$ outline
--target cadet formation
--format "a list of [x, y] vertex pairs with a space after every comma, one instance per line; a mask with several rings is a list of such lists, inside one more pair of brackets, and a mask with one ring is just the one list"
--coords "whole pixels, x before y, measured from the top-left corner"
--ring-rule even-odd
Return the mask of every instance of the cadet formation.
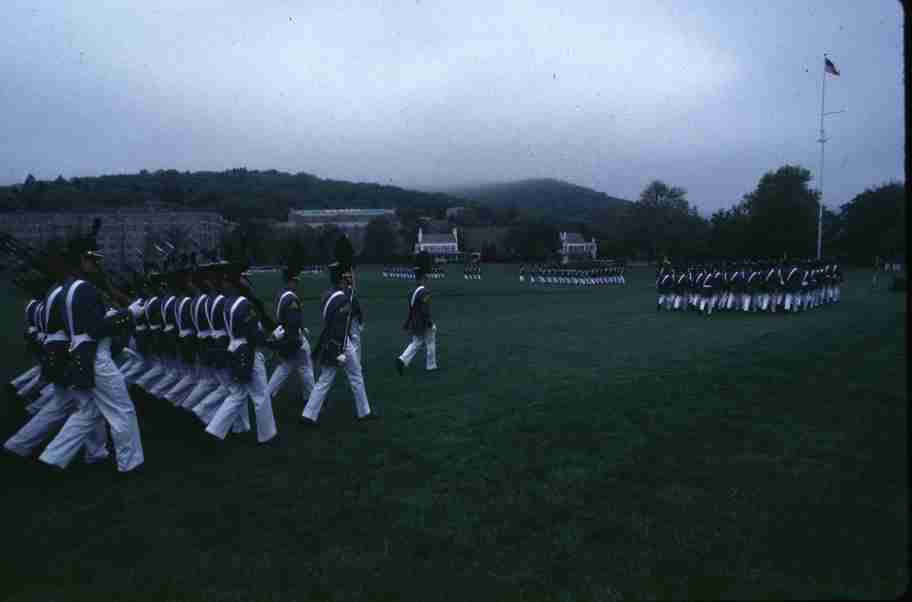
[[587, 287], [626, 283], [623, 265], [600, 266], [596, 265], [584, 265], [568, 266], [557, 264], [535, 264], [528, 266], [524, 264], [520, 266], [519, 275], [519, 282], [532, 285], [553, 286], [574, 286]]
[[799, 261], [762, 261], [677, 264], [663, 263], [656, 276], [657, 300], [657, 311], [694, 311], [707, 316], [717, 312], [746, 312], [795, 313], [839, 302], [843, 276], [839, 264], [832, 260], [803, 260]]
[[[383, 278], [395, 279], [416, 280], [416, 266], [411, 266], [389, 265], [383, 267], [381, 274]], [[446, 277], [445, 271], [437, 265], [432, 265], [424, 276], [428, 279], [441, 279]]]
[[[25, 258], [31, 266], [14, 281], [32, 296], [24, 308], [26, 342], [39, 363], [8, 383], [13, 394], [26, 402], [27, 421], [3, 445], [7, 451], [26, 458], [38, 453], [40, 462], [64, 470], [81, 451], [87, 464], [105, 461], [112, 450], [119, 473], [130, 473], [143, 465], [144, 455], [135, 403], [166, 404], [183, 411], [211, 447], [231, 434], [254, 431], [260, 445], [275, 441], [278, 431], [271, 401], [291, 375], [296, 374], [303, 394], [300, 423], [315, 427], [327, 394], [340, 368], [344, 371], [353, 393], [356, 418], [365, 421], [377, 418], [368, 401], [361, 364], [361, 332], [364, 316], [355, 288], [351, 252], [336, 252], [341, 259], [328, 266], [330, 285], [319, 306], [323, 327], [312, 349], [302, 324], [303, 306], [295, 290], [301, 266], [290, 263], [283, 271], [284, 288], [276, 295], [272, 318], [257, 298], [241, 264], [221, 261], [198, 264], [189, 256], [115, 287], [103, 270], [95, 238], [94, 233], [72, 241], [65, 255]], [[428, 366], [436, 369], [434, 327], [430, 320], [426, 272], [416, 268], [418, 286], [408, 299], [416, 317], [406, 327], [412, 338], [406, 362], [423, 346], [428, 352]], [[30, 254], [8, 237], [3, 241], [6, 253]], [[271, 375], [267, 374], [265, 352], [274, 352], [278, 360]], [[255, 424], [250, 424], [248, 403], [252, 405]]]

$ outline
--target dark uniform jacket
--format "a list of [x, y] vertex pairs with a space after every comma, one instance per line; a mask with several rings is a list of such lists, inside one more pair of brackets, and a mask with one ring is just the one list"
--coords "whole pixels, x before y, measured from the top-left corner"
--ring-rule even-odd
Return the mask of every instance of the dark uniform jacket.
[[349, 334], [350, 324], [350, 315], [352, 311], [351, 294], [350, 290], [335, 289], [325, 296], [321, 305], [321, 313], [323, 324], [323, 329], [312, 352], [313, 359], [325, 365], [338, 365], [337, 357], [343, 353], [345, 342]]
[[105, 319], [105, 308], [97, 288], [90, 282], [83, 280], [74, 280], [67, 286], [64, 308], [70, 339], [68, 378], [72, 387], [79, 389], [94, 388], [94, 364], [98, 341], [103, 338], [110, 337], [116, 332], [115, 321]]
[[423, 335], [425, 331], [433, 326], [430, 310], [430, 303], [431, 295], [430, 291], [426, 289], [424, 285], [420, 285], [412, 291], [409, 297], [409, 311], [408, 316], [402, 328], [414, 335]]
[[47, 335], [44, 340], [42, 358], [42, 376], [46, 381], [59, 385], [67, 385], [67, 374], [69, 339], [69, 334], [64, 314], [67, 285], [57, 284], [51, 288], [41, 307], [41, 314], [35, 316], [37, 321]]
[[258, 317], [249, 300], [244, 295], [227, 298], [224, 304], [224, 317], [225, 329], [230, 339], [228, 350], [228, 367], [234, 380], [243, 384], [251, 381], [256, 347], [262, 345], [264, 337]]
[[284, 337], [271, 346], [284, 358], [289, 358], [300, 350], [302, 339], [302, 312], [299, 297], [291, 290], [286, 290], [281, 292], [276, 300], [275, 311], [276, 320], [283, 328], [285, 332]]

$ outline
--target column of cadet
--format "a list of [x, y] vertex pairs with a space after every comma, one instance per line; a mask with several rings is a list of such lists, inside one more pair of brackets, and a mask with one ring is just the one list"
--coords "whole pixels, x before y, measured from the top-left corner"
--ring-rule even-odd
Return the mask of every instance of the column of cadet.
[[720, 312], [796, 313], [840, 302], [843, 275], [839, 263], [833, 260], [809, 260], [801, 260], [694, 263], [671, 264], [667, 261], [661, 265], [656, 276], [657, 298], [657, 311], [694, 311], [707, 316]]
[[519, 282], [533, 285], [554, 286], [580, 286], [585, 287], [618, 284], [625, 284], [626, 280], [624, 274], [625, 266], [621, 264], [611, 265], [563, 265], [558, 263], [521, 265], [519, 271]]
[[[179, 408], [170, 419], [193, 429], [211, 449], [230, 434], [252, 431], [248, 402], [252, 404], [258, 443], [275, 444], [278, 431], [271, 401], [292, 374], [297, 374], [303, 394], [300, 424], [316, 426], [326, 396], [339, 370], [344, 371], [352, 390], [358, 420], [377, 419], [368, 401], [361, 362], [361, 335], [365, 317], [356, 291], [350, 243], [343, 237], [336, 249], [336, 261], [328, 266], [331, 287], [321, 298], [319, 308], [323, 329], [312, 349], [302, 322], [303, 305], [295, 289], [302, 266], [290, 261], [283, 271], [283, 289], [276, 295], [272, 319], [255, 293], [242, 264], [222, 261], [197, 264], [193, 255], [115, 285], [102, 269], [102, 258], [95, 240], [97, 225], [92, 234], [71, 241], [66, 255], [32, 258], [28, 272], [14, 281], [32, 296], [25, 307], [26, 341], [39, 363], [8, 382], [11, 395], [22, 400], [28, 417], [22, 427], [3, 444], [7, 451], [30, 458], [44, 445], [38, 459], [49, 466], [64, 470], [81, 450], [87, 463], [99, 463], [109, 458], [109, 436], [120, 473], [132, 473], [145, 462], [135, 401], [152, 406]], [[414, 267], [417, 287], [410, 293], [406, 329], [412, 341], [396, 362], [400, 372], [422, 347], [428, 352], [428, 369], [435, 370], [435, 327], [429, 315], [428, 267]], [[272, 375], [267, 375], [265, 351], [273, 351], [276, 361]]]

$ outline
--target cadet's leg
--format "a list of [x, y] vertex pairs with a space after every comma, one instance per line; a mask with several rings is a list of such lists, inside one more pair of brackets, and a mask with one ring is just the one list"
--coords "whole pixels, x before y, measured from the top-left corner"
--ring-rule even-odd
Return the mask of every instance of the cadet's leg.
[[206, 428], [206, 432], [220, 439], [224, 439], [240, 413], [247, 410], [247, 406], [248, 390], [246, 386], [242, 386], [236, 383], [232, 383], [229, 388], [229, 395], [220, 405]]
[[10, 384], [17, 389], [33, 378], [34, 378], [40, 374], [40, 367], [36, 365], [16, 377], [10, 381]]
[[47, 464], [56, 466], [65, 469], [85, 443], [87, 439], [97, 426], [98, 419], [102, 416], [89, 391], [84, 390], [77, 392], [79, 406], [77, 410], [71, 414], [60, 431], [40, 455], [39, 460]]
[[125, 381], [111, 359], [109, 345], [103, 340], [99, 345], [95, 362], [95, 386], [93, 394], [97, 407], [110, 426], [119, 472], [125, 472], [131, 470], [143, 463], [144, 457], [137, 417], [133, 403], [128, 394]]
[[288, 359], [282, 359], [275, 368], [267, 383], [267, 391], [270, 397], [274, 397], [282, 387], [291, 372], [292, 368], [291, 366], [292, 360]]
[[[361, 418], [371, 413], [371, 411], [366, 392], [363, 377], [361, 365], [355, 354], [347, 350], [346, 353], [346, 360], [344, 367], [350, 385], [352, 389], [357, 417]], [[348, 349], [351, 350], [350, 343]]]
[[[308, 399], [314, 387], [315, 383], [313, 367], [311, 359], [311, 350], [308, 342], [304, 338], [296, 360], [296, 367], [299, 377], [303, 396]], [[360, 363], [360, 348], [359, 346], [358, 359]]]
[[399, 357], [401, 359], [405, 366], [408, 366], [414, 357], [424, 345], [424, 341], [422, 337], [415, 336], [413, 335], [409, 344]]
[[253, 400], [254, 410], [257, 426], [257, 438], [260, 443], [268, 441], [274, 437], [277, 433], [271, 398], [267, 391], [265, 359], [262, 353], [257, 351], [254, 356], [254, 362], [251, 380], [246, 387], [249, 397]]
[[436, 353], [436, 325], [426, 331], [425, 336], [426, 364], [426, 370], [437, 370]]
[[7, 440], [4, 446], [7, 450], [24, 457], [29, 456], [35, 448], [48, 438], [51, 432], [62, 425], [70, 414], [78, 405], [64, 386], [52, 385], [52, 397], [23, 427]]
[[[324, 365], [321, 368], [320, 376], [311, 392], [302, 414], [303, 418], [316, 422], [318, 418], [326, 396], [331, 386], [336, 374], [336, 366]], [[346, 357], [346, 362], [356, 361], [355, 357]]]

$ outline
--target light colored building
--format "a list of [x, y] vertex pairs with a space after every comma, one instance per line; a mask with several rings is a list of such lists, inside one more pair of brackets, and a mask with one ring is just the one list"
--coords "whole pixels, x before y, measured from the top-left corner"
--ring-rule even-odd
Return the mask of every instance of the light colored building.
[[385, 218], [389, 220], [396, 230], [398, 230], [398, 219], [394, 209], [322, 209], [318, 210], [289, 210], [288, 227], [306, 226], [317, 228], [324, 226], [334, 226], [339, 228], [348, 236], [351, 241], [356, 253], [360, 253], [363, 249], [366, 227], [371, 220], [378, 218]]
[[577, 260], [582, 259], [596, 259], [598, 246], [596, 241], [593, 237], [590, 242], [587, 242], [580, 233], [572, 232], [560, 232], [561, 250], [562, 262], [566, 263], [573, 259]]
[[458, 244], [457, 228], [453, 227], [451, 231], [447, 233], [429, 233], [425, 234], [423, 228], [419, 227], [417, 236], [417, 240], [414, 249], [415, 253], [426, 251], [434, 256], [440, 256], [444, 257], [457, 255], [459, 253]]
[[144, 206], [109, 209], [79, 209], [49, 212], [19, 211], [0, 214], [0, 229], [35, 248], [39, 248], [54, 239], [64, 239], [90, 233], [95, 218], [103, 220], [96, 240], [104, 256], [106, 268], [113, 271], [141, 267], [141, 256], [152, 243], [181, 238], [185, 243], [183, 251], [200, 253], [218, 252], [224, 232], [231, 230], [234, 225], [214, 211], [186, 210], [157, 203], [150, 203]]

